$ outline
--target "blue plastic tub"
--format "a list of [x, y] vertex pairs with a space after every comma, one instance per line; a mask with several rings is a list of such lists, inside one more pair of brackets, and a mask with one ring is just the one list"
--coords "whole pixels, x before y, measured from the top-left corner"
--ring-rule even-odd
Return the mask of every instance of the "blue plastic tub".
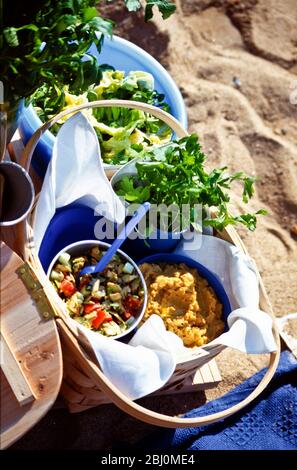
[[225, 324], [225, 332], [227, 329], [227, 318], [231, 311], [231, 305], [229, 299], [223, 286], [221, 282], [217, 276], [212, 272], [204, 266], [198, 262], [186, 256], [173, 253], [162, 253], [158, 254], [155, 254], [141, 259], [138, 263], [139, 265], [143, 263], [159, 263], [164, 262], [170, 264], [177, 264], [184, 263], [190, 267], [196, 269], [199, 274], [204, 278], [205, 278], [216, 294], [223, 307], [223, 317]]
[[[169, 74], [160, 63], [144, 50], [130, 42], [114, 35], [112, 40], [105, 37], [104, 45], [99, 56], [94, 45], [90, 50], [94, 56], [96, 56], [101, 64], [111, 64], [114, 68], [127, 72], [135, 70], [142, 70], [152, 74], [155, 81], [155, 89], [159, 92], [164, 94], [168, 103], [170, 106], [172, 115], [186, 128], [187, 126], [187, 118], [185, 105], [181, 94], [177, 86]], [[44, 176], [51, 157], [55, 138], [51, 132], [47, 131], [40, 140], [33, 155], [32, 164], [33, 167], [40, 177]], [[19, 123], [19, 129], [23, 141], [26, 145], [32, 134], [43, 124], [30, 104], [29, 108], [22, 107], [22, 112]]]

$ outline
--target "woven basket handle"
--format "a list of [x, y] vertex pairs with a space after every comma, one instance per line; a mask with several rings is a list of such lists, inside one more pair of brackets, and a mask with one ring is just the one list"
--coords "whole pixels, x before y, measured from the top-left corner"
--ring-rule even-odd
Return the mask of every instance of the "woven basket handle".
[[80, 366], [89, 377], [93, 380], [95, 385], [118, 407], [125, 412], [138, 419], [153, 425], [169, 428], [174, 428], [197, 427], [217, 422], [232, 415], [249, 404], [267, 387], [275, 372], [279, 361], [280, 353], [280, 340], [275, 324], [272, 330], [277, 346], [276, 352], [270, 353], [270, 359], [268, 369], [260, 382], [256, 387], [245, 399], [223, 411], [206, 416], [191, 418], [185, 418], [175, 417], [155, 412], [144, 407], [126, 397], [103, 373], [95, 362], [92, 361], [86, 352], [61, 318], [57, 320], [58, 327], [63, 340], [73, 355], [73, 358], [78, 357]]
[[163, 110], [145, 103], [135, 101], [123, 100], [100, 100], [72, 107], [63, 111], [41, 126], [31, 137], [24, 150], [20, 163], [27, 171], [29, 170], [33, 153], [41, 136], [63, 117], [85, 109], [103, 107], [117, 107], [134, 109], [148, 113], [159, 119], [169, 126], [176, 134], [180, 138], [187, 136], [188, 134], [186, 130], [182, 126], [173, 116]]

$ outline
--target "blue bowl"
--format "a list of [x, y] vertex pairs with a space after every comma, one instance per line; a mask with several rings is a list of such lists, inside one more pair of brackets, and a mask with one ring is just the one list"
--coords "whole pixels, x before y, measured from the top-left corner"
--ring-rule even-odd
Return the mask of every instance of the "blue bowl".
[[[38, 254], [43, 268], [46, 273], [52, 260], [56, 255], [59, 252], [67, 246], [75, 242], [86, 240], [94, 239], [94, 228], [96, 224], [102, 217], [94, 214], [94, 210], [84, 206], [74, 203], [57, 210], [50, 222], [44, 236]], [[106, 240], [103, 241], [110, 243], [113, 240]]]
[[172, 253], [162, 253], [158, 254], [155, 254], [144, 258], [137, 262], [139, 265], [143, 263], [159, 263], [164, 262], [170, 264], [178, 264], [183, 263], [187, 265], [192, 268], [196, 269], [199, 274], [208, 281], [209, 285], [212, 287], [218, 298], [223, 307], [223, 317], [225, 324], [225, 331], [228, 329], [227, 324], [227, 318], [231, 311], [231, 305], [229, 299], [223, 286], [221, 282], [216, 275], [198, 262], [186, 256], [176, 254]]
[[[95, 46], [90, 47], [90, 52], [97, 57], [99, 62], [112, 65], [116, 69], [121, 70], [126, 72], [140, 70], [151, 73], [155, 81], [155, 89], [160, 93], [164, 94], [165, 98], [171, 109], [171, 113], [186, 129], [187, 125], [187, 118], [185, 105], [181, 94], [177, 86], [169, 74], [160, 63], [144, 50], [130, 42], [114, 35], [112, 40], [105, 37], [103, 48], [99, 56]], [[32, 165], [34, 169], [40, 177], [44, 177], [46, 170], [51, 158], [55, 137], [50, 131], [46, 131], [40, 140], [35, 150], [32, 160]], [[37, 129], [43, 124], [36, 113], [32, 105], [25, 107], [23, 104], [19, 125], [19, 130], [22, 139], [25, 145]]]

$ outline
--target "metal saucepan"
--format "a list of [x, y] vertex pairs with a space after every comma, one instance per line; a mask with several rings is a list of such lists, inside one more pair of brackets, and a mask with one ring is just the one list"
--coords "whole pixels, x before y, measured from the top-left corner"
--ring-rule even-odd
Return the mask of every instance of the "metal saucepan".
[[16, 224], [24, 219], [29, 213], [33, 205], [35, 194], [33, 183], [28, 173], [19, 164], [9, 161], [4, 161], [6, 147], [7, 125], [7, 115], [5, 111], [0, 111], [0, 226], [8, 226]]

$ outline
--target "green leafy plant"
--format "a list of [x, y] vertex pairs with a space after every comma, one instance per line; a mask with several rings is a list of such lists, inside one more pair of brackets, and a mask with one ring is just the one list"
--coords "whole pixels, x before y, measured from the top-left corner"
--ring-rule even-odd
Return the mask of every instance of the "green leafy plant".
[[[163, 143], [168, 142], [172, 134], [170, 128], [158, 119], [146, 113], [132, 109], [113, 107], [111, 108], [100, 108], [84, 111], [95, 130], [98, 136], [101, 148], [101, 155], [104, 162], [110, 164], [123, 164], [139, 155], [144, 148]], [[105, 70], [101, 81], [97, 84], [91, 84], [83, 94], [76, 95], [69, 93], [69, 86], [65, 84], [63, 88], [46, 84], [39, 88], [30, 98], [33, 105], [41, 120], [46, 121], [59, 112], [74, 105], [97, 100], [119, 99], [145, 102], [160, 107], [169, 112], [169, 106], [164, 101], [165, 96], [159, 93], [153, 89], [154, 83], [153, 77], [148, 73], [141, 71], [132, 71], [126, 75], [123, 71]], [[54, 125], [56, 126], [50, 130], [56, 134], [64, 120]]]
[[[217, 168], [208, 173], [205, 168], [206, 155], [202, 152], [196, 133], [192, 135], [170, 143], [145, 153], [144, 158], [136, 164], [137, 174], [125, 177], [119, 181], [115, 188], [118, 195], [124, 197], [127, 202], [140, 203], [148, 201], [152, 204], [164, 204], [168, 206], [176, 203], [180, 208], [184, 204], [189, 204], [191, 209], [190, 222], [195, 224], [196, 218], [194, 211], [194, 205], [201, 204], [203, 208], [202, 215], [204, 226], [213, 226], [216, 230], [221, 230], [228, 225], [242, 224], [252, 231], [256, 228], [257, 215], [266, 214], [265, 210], [260, 210], [255, 213], [249, 213], [237, 215], [232, 215], [228, 207], [231, 199], [230, 192], [233, 181], [239, 181], [242, 185], [242, 200], [246, 204], [253, 195], [255, 178], [247, 176], [242, 172], [227, 174], [227, 167]], [[217, 208], [214, 216], [210, 218], [207, 208]]]
[[[173, 14], [176, 9], [176, 5], [172, 2], [167, 0], [146, 0], [145, 13], [145, 21], [150, 20], [153, 16], [153, 7], [156, 6], [161, 13], [163, 18], [166, 19], [171, 16], [172, 12]], [[141, 4], [140, 0], [124, 0], [127, 7], [129, 11], [136, 11], [141, 8]]]
[[[100, 69], [94, 56], [87, 54], [88, 61], [82, 62], [81, 58], [86, 54], [93, 42], [100, 51], [104, 35], [112, 35], [112, 23], [98, 15], [94, 0], [62, 1], [48, 1], [40, 2], [40, 11], [32, 11], [32, 16], [26, 16], [26, 20], [31, 22], [17, 26], [7, 24], [8, 19], [6, 15], [8, 7], [8, 2], [4, 2], [4, 10], [2, 6], [2, 23], [4, 27], [0, 35], [1, 54], [0, 59], [0, 73], [4, 83], [5, 99], [14, 105], [21, 97], [26, 97], [33, 93], [43, 83], [59, 84], [64, 82], [74, 84], [79, 89], [86, 83], [91, 83], [100, 78]], [[19, 5], [20, 11], [24, 10], [24, 3]], [[97, 31], [101, 32], [102, 36], [96, 37]], [[18, 8], [13, 8], [17, 16]]]
[[[111, 21], [100, 16], [97, 7], [99, 0], [41, 0], [37, 2], [25, 2], [21, 0], [14, 0], [13, 5], [7, 0], [0, 0], [0, 76], [4, 86], [4, 100], [8, 103], [10, 108], [15, 107], [21, 98], [30, 96], [38, 88], [45, 83], [58, 86], [66, 84], [78, 91], [99, 80], [101, 75], [100, 66], [94, 56], [87, 52], [93, 42], [100, 53], [104, 36], [112, 34], [113, 25]], [[145, 8], [145, 19], [149, 20], [153, 14], [153, 7], [156, 6], [165, 18], [174, 12], [175, 6], [167, 0], [159, 1], [147, 0]], [[141, 2], [134, 0], [124, 0], [129, 11], [136, 11], [141, 9]], [[88, 60], [82, 61], [84, 55]], [[98, 31], [101, 35], [97, 36]]]
[[[159, 107], [165, 111], [170, 112], [169, 106], [165, 101], [165, 96], [153, 89], [152, 83], [147, 83], [149, 75], [143, 72], [132, 72], [125, 76], [125, 73], [120, 71], [114, 71], [113, 67], [107, 65], [100, 68], [103, 75], [103, 85], [100, 90], [101, 82], [93, 83], [83, 90], [88, 101], [117, 99], [144, 102]], [[60, 87], [54, 84], [45, 83], [30, 96], [28, 101], [34, 106], [41, 120], [45, 122], [58, 113], [67, 105], [67, 96], [70, 92], [75, 95], [80, 93], [80, 91], [72, 88], [67, 84]], [[120, 125], [126, 125], [128, 122], [126, 117], [128, 113], [125, 109], [119, 109], [120, 116], [117, 114], [114, 118], [110, 108], [97, 108], [94, 114], [98, 120], [104, 122], [109, 125], [116, 119]], [[104, 85], [104, 77], [109, 74], [107, 78], [108, 84]], [[140, 75], [139, 80], [136, 74]]]

